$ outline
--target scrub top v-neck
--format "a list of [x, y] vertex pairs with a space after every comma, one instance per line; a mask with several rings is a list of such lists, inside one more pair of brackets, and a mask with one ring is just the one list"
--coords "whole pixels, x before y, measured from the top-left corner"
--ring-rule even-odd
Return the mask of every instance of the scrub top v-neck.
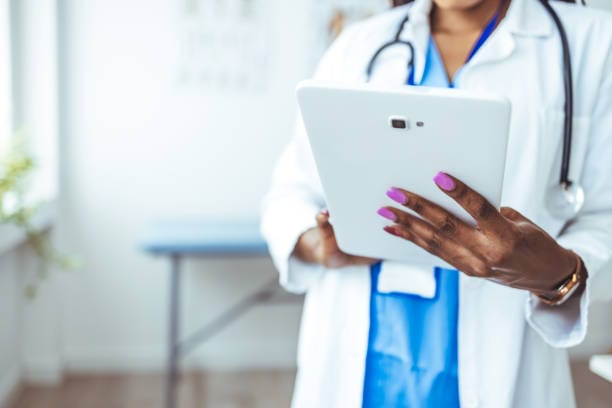
[[[381, 264], [379, 263], [371, 267], [370, 325], [363, 394], [363, 408], [456, 408], [460, 408], [458, 374], [458, 347], [459, 271], [435, 267], [436, 293], [434, 299], [426, 299], [416, 295], [401, 293], [381, 293], [377, 290]], [[461, 74], [461, 68], [450, 82], [443, 63], [434, 41], [430, 39], [428, 47], [423, 79], [419, 85], [454, 88], [455, 79]], [[500, 17], [496, 15], [487, 26], [473, 48], [466, 62], [470, 60], [491, 34]], [[412, 71], [408, 77], [408, 85], [415, 85]]]

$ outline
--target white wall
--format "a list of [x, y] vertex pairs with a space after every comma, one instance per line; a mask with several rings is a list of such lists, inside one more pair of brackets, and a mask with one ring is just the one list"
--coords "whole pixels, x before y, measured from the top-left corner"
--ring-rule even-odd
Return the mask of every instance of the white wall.
[[[297, 80], [305, 74], [302, 51], [304, 2], [269, 1], [261, 3], [274, 12], [270, 49], [272, 60], [269, 88], [260, 93], [216, 92], [203, 88], [181, 88], [176, 81], [181, 2], [174, 0], [65, 0], [60, 2], [62, 54], [63, 122], [61, 156], [60, 246], [82, 257], [84, 269], [61, 274], [63, 356], [71, 369], [136, 369], [159, 368], [163, 362], [166, 323], [167, 263], [147, 256], [138, 251], [139, 234], [148, 221], [157, 217], [206, 216], [219, 217], [256, 216], [276, 157], [291, 134], [295, 113], [293, 89]], [[229, 367], [239, 365], [293, 366], [300, 307], [295, 305], [259, 308], [200, 350], [199, 359], [210, 365]], [[193, 328], [274, 275], [270, 261], [237, 260], [230, 262], [190, 261], [185, 325]]]

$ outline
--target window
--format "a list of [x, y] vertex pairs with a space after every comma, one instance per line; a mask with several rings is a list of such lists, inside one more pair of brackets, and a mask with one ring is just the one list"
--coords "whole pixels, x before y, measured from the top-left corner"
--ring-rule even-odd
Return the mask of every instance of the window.
[[9, 5], [8, 0], [0, 0], [0, 80], [0, 157], [6, 152], [9, 146], [9, 139], [12, 127], [11, 118], [12, 115], [11, 110], [12, 103], [11, 102], [11, 67], [9, 61], [11, 61], [9, 13]]
[[[34, 176], [30, 182], [25, 200], [30, 204], [42, 204], [32, 223], [38, 227], [48, 226], [53, 221], [55, 214], [54, 200], [57, 194], [58, 107], [57, 76], [57, 47], [56, 0], [0, 0], [0, 157], [7, 154], [17, 131], [22, 133], [29, 150], [33, 155], [37, 166]], [[18, 228], [8, 225], [0, 225], [0, 255], [6, 251], [10, 250], [25, 239], [25, 234]]]
[[34, 156], [37, 168], [31, 187], [31, 197], [33, 201], [46, 201], [55, 198], [57, 191], [58, 126], [57, 35], [57, 0], [47, 0], [27, 1], [21, 0], [0, 0], [10, 16], [10, 23], [2, 27], [10, 26], [10, 49], [12, 97], [8, 106], [12, 106], [12, 128], [9, 137], [17, 133], [23, 135], [29, 149]]

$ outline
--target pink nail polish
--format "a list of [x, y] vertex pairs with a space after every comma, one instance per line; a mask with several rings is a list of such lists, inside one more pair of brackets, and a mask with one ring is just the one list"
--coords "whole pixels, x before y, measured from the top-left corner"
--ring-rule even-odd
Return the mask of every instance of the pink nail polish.
[[442, 189], [446, 191], [451, 191], [455, 189], [455, 182], [446, 174], [442, 172], [439, 172], [434, 178], [434, 182]]
[[394, 221], [397, 219], [396, 215], [390, 210], [388, 208], [384, 207], [381, 207], [377, 212], [379, 215], [389, 220]]
[[386, 232], [390, 234], [395, 236], [399, 236], [399, 233], [391, 226], [385, 226], [384, 229]]
[[401, 204], [406, 204], [404, 203], [408, 200], [407, 199], [404, 193], [398, 189], [394, 187], [391, 187], [387, 192], [387, 196], [393, 200]]

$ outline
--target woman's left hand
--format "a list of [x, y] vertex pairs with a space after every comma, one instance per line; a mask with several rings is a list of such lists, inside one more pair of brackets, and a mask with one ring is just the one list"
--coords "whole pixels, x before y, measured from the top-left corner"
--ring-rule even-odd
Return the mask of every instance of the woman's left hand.
[[472, 227], [441, 207], [414, 193], [397, 188], [389, 189], [387, 196], [418, 213], [423, 219], [393, 207], [384, 207], [379, 210], [380, 215], [395, 222], [392, 226], [384, 227], [387, 232], [410, 241], [442, 259], [468, 275], [486, 278], [504, 285], [527, 290], [537, 294], [547, 294], [554, 291], [578, 269], [579, 258], [571, 251], [562, 247], [547, 233], [513, 208], [504, 207], [499, 211], [482, 196], [457, 179], [444, 173], [439, 173], [434, 180], [440, 189], [452, 198], [473, 217], [477, 225]]

